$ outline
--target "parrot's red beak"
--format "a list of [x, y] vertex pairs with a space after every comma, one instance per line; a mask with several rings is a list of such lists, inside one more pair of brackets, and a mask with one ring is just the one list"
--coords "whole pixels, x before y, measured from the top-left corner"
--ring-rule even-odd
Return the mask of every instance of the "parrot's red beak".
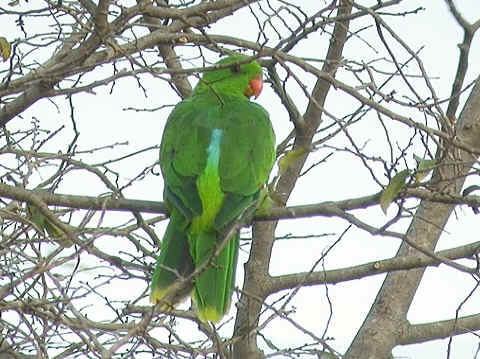
[[250, 80], [247, 88], [245, 92], [245, 95], [249, 98], [253, 95], [256, 99], [260, 94], [262, 90], [263, 86], [262, 74], [261, 76], [261, 74], [256, 77]]

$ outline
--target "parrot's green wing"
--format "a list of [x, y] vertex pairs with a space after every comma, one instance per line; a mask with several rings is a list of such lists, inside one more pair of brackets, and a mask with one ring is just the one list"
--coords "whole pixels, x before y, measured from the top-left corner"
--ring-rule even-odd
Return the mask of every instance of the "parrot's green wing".
[[[196, 303], [200, 320], [218, 322], [228, 309], [233, 289], [238, 251], [238, 232], [214, 258], [213, 255], [225, 236], [225, 231], [244, 210], [250, 206], [267, 180], [275, 159], [275, 138], [267, 112], [260, 106], [249, 101], [244, 94], [250, 91], [249, 79], [261, 74], [260, 67], [255, 62], [239, 69], [213, 71], [208, 77], [204, 76], [205, 82], [212, 80], [212, 88], [199, 85], [191, 98], [179, 103], [169, 117], [163, 135], [160, 153], [160, 163], [165, 182], [165, 200], [173, 215], [166, 233], [161, 254], [158, 260], [152, 284], [152, 302], [168, 299], [168, 289], [178, 277], [192, 273], [193, 268], [200, 270], [194, 281], [192, 297]], [[237, 91], [238, 86], [246, 87]], [[229, 88], [230, 77], [233, 82]], [[241, 60], [244, 56], [234, 57]]]

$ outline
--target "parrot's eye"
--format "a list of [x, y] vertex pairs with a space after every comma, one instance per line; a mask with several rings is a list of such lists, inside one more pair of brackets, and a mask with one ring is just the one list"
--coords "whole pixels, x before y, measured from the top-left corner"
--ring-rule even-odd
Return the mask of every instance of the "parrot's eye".
[[237, 65], [232, 66], [231, 71], [234, 73], [240, 73], [241, 71], [240, 65], [237, 64]]

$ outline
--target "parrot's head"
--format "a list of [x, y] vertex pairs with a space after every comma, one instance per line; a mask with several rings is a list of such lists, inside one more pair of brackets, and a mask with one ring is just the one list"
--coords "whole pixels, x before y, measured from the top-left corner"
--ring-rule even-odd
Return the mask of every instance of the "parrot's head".
[[220, 94], [227, 93], [242, 96], [249, 98], [253, 96], [256, 98], [260, 95], [263, 87], [262, 72], [261, 66], [255, 61], [245, 62], [249, 57], [244, 55], [234, 55], [225, 58], [217, 62], [216, 65], [224, 65], [231, 64], [231, 66], [226, 68], [205, 72], [200, 81], [194, 90], [194, 94], [199, 94], [208, 91], [216, 91]]

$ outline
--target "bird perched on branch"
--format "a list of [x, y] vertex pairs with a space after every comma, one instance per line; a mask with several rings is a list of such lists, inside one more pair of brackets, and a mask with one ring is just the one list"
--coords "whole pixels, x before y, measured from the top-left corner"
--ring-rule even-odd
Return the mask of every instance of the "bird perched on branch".
[[152, 303], [161, 303], [163, 309], [170, 309], [189, 293], [197, 307], [199, 320], [218, 322], [228, 310], [234, 286], [239, 242], [238, 230], [225, 242], [225, 233], [242, 213], [254, 203], [267, 180], [275, 160], [275, 137], [267, 110], [248, 99], [261, 93], [263, 84], [261, 66], [244, 55], [234, 55], [221, 60], [217, 64], [221, 68], [205, 73], [189, 98], [177, 104], [168, 118], [161, 142], [160, 157], [161, 172], [164, 178], [164, 199], [169, 209], [170, 220], [162, 242], [161, 250], [152, 279], [150, 299]]

